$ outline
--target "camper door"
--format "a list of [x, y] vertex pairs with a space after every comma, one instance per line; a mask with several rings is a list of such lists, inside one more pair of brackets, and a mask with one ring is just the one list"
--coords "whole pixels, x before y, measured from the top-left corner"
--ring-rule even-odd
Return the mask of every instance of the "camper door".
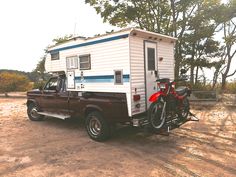
[[146, 109], [148, 109], [151, 103], [149, 101], [150, 96], [156, 92], [157, 90], [157, 86], [156, 82], [157, 76], [157, 59], [156, 61], [157, 55], [157, 44], [152, 42], [146, 42], [144, 43], [145, 57], [145, 74], [146, 80], [145, 78], [146, 92]]

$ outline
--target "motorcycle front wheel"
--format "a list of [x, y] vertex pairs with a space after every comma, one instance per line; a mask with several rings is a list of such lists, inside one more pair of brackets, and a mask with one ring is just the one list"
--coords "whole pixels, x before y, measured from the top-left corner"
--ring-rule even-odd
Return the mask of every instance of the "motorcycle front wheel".
[[[165, 107], [164, 109], [165, 103], [161, 101], [160, 102], [160, 98], [158, 101], [152, 103], [149, 108], [148, 112], [148, 116], [149, 126], [151, 130], [155, 131], [159, 131], [164, 125], [166, 118]], [[163, 117], [162, 115], [163, 113]]]
[[183, 102], [182, 100], [182, 109], [181, 107], [180, 111], [178, 115], [181, 120], [186, 120], [188, 118], [190, 106], [189, 101], [187, 98], [184, 98]]

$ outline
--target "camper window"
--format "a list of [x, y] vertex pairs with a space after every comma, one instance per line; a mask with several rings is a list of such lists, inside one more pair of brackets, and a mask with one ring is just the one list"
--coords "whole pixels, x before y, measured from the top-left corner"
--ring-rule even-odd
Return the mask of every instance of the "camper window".
[[80, 62], [79, 60], [80, 70], [87, 70], [91, 69], [91, 62], [90, 55], [81, 55], [80, 57], [79, 55]]
[[155, 49], [153, 48], [148, 48], [148, 54], [147, 52], [148, 56], [148, 70], [150, 71], [151, 70], [155, 70]]
[[77, 69], [78, 67], [78, 57], [76, 56], [70, 56], [72, 57], [67, 57], [66, 60], [67, 65], [67, 69]]
[[114, 83], [117, 84], [123, 84], [123, 74], [122, 70], [115, 70], [114, 73]]
[[51, 60], [59, 60], [59, 51], [55, 52], [51, 52]]

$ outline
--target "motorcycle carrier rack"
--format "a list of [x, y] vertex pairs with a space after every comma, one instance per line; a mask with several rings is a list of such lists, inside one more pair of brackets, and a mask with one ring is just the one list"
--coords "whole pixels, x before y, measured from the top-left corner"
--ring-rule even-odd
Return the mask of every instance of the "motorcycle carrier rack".
[[192, 121], [199, 121], [199, 118], [195, 117], [197, 116], [191, 112], [189, 112], [189, 117], [185, 120], [179, 123], [177, 123], [175, 122], [179, 119], [175, 118], [177, 119], [173, 119], [171, 120], [166, 122], [162, 129], [167, 131], [169, 134], [170, 130], [172, 130], [176, 128], [180, 128], [179, 127], [187, 122]]

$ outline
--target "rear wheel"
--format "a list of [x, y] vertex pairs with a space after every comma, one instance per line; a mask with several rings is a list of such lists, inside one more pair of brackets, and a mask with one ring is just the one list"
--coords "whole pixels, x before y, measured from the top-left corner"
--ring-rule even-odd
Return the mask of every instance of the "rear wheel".
[[103, 141], [109, 138], [110, 133], [109, 128], [110, 128], [109, 125], [103, 117], [99, 112], [92, 112], [88, 114], [86, 118], [86, 128], [87, 132], [91, 139], [95, 140], [96, 141]]
[[[163, 110], [164, 104], [165, 103], [159, 100], [155, 102], [153, 102], [150, 106], [150, 107], [148, 111], [148, 115], [149, 125], [150, 129], [157, 132], [158, 131], [163, 127], [165, 122], [166, 118], [165, 110]], [[162, 115], [162, 111], [164, 111], [163, 113], [163, 117]]]
[[37, 104], [32, 103], [28, 106], [27, 111], [27, 113], [30, 120], [34, 121], [38, 121], [43, 120], [43, 118], [44, 116], [38, 114], [38, 110], [39, 110], [37, 106], [35, 105]]

